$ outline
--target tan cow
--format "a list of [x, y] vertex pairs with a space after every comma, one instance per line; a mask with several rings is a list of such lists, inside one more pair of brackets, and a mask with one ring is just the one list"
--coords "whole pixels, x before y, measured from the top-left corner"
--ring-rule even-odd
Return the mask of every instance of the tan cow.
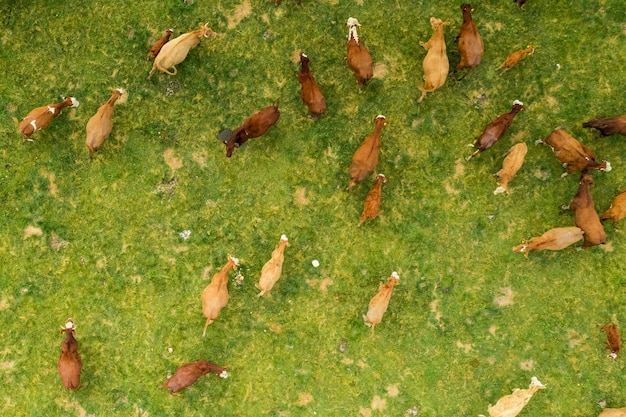
[[430, 22], [433, 29], [433, 33], [430, 39], [426, 42], [419, 41], [419, 45], [428, 51], [423, 62], [424, 78], [424, 86], [419, 88], [422, 93], [417, 103], [421, 103], [428, 92], [432, 92], [444, 85], [448, 76], [449, 68], [449, 62], [446, 51], [446, 47], [443, 30], [443, 26], [449, 25], [449, 22], [444, 22], [440, 19], [431, 16]]
[[602, 412], [598, 417], [626, 417], [626, 407], [624, 408], [608, 408], [603, 411]]
[[537, 378], [533, 376], [528, 389], [514, 389], [512, 394], [501, 397], [494, 406], [489, 405], [488, 410], [490, 417], [514, 417], [518, 415], [534, 394], [538, 390], [546, 388]]
[[114, 110], [114, 106], [117, 101], [125, 92], [123, 89], [119, 88], [111, 91], [112, 94], [108, 101], [98, 109], [95, 115], [90, 118], [86, 126], [86, 144], [90, 160], [93, 160], [93, 153], [98, 150], [103, 143], [110, 134], [112, 130], [112, 117]]
[[493, 191], [494, 195], [500, 194], [505, 192], [509, 193], [508, 183], [515, 175], [521, 167], [527, 153], [527, 144], [522, 142], [515, 145], [511, 148], [503, 161], [502, 168], [495, 175], [499, 177], [498, 187]]
[[381, 322], [382, 318], [388, 307], [393, 291], [393, 287], [399, 283], [399, 277], [398, 273], [394, 271], [391, 275], [386, 283], [380, 285], [379, 291], [370, 301], [367, 314], [363, 315], [363, 319], [366, 326], [371, 327], [371, 332], [374, 333], [375, 326]]
[[505, 60], [497, 69], [498, 71], [502, 70], [499, 75], [501, 75], [519, 63], [525, 57], [534, 53], [534, 49], [531, 44], [527, 48], [515, 51], [510, 54]]
[[284, 248], [290, 246], [288, 240], [287, 236], [283, 234], [280, 239], [278, 244], [271, 255], [271, 259], [265, 263], [261, 271], [261, 275], [259, 283], [257, 284], [257, 288], [261, 290], [257, 295], [259, 298], [271, 290], [282, 274], [282, 269], [284, 261]]
[[611, 171], [611, 166], [609, 162], [605, 160], [596, 163], [596, 156], [594, 152], [582, 144], [562, 129], [556, 127], [548, 137], [541, 139], [541, 141], [551, 147], [556, 158], [561, 162], [567, 166], [566, 172], [561, 175], [563, 177], [573, 172], [577, 171], [590, 170]]
[[578, 227], [563, 227], [561, 228], [554, 228], [549, 230], [539, 237], [532, 237], [529, 241], [523, 240], [521, 245], [514, 246], [512, 249], [513, 252], [517, 252], [524, 253], [526, 259], [531, 251], [556, 250], [561, 250], [583, 239], [584, 232]]
[[203, 338], [206, 334], [206, 329], [219, 315], [222, 309], [227, 305], [229, 298], [228, 290], [227, 286], [228, 282], [228, 274], [229, 269], [236, 269], [239, 264], [239, 260], [229, 254], [227, 262], [221, 270], [214, 275], [210, 283], [203, 291], [201, 296], [203, 313], [207, 319], [203, 332]]
[[600, 217], [601, 220], [611, 219], [613, 222], [614, 227], [616, 222], [626, 217], [626, 190], [618, 194], [613, 200], [609, 209], [603, 213]]

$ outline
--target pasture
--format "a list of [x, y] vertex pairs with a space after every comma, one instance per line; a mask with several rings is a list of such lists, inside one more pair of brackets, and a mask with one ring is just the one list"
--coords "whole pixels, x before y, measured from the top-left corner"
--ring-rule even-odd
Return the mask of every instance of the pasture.
[[[105, 1], [16, 0], [0, 3], [0, 62], [4, 68], [0, 84], [0, 296], [2, 415], [13, 416], [477, 416], [514, 388], [527, 388], [533, 375], [545, 385], [520, 414], [528, 416], [598, 416], [601, 406], [626, 407], [624, 358], [607, 359], [606, 338], [598, 323], [626, 323], [625, 223], [604, 223], [608, 244], [580, 250], [580, 242], [559, 252], [513, 253], [510, 247], [555, 227], [574, 226], [574, 213], [562, 209], [577, 192], [579, 172], [562, 178], [563, 168], [547, 146], [534, 144], [560, 126], [613, 165], [612, 172], [592, 172], [594, 205], [600, 214], [626, 186], [625, 137], [599, 138], [580, 124], [599, 115], [626, 114], [626, 9], [623, 0], [529, 0], [522, 10], [510, 0], [477, 0], [474, 18], [486, 46], [482, 63], [460, 83], [453, 78], [418, 104], [425, 51], [418, 43], [431, 37], [430, 16], [451, 22], [444, 30], [451, 70], [459, 60], [454, 39], [462, 22], [460, 2], [417, 0], [283, 0], [279, 7], [269, 0]], [[202, 22], [224, 37], [202, 40], [172, 76], [157, 72], [147, 81], [152, 62], [145, 59], [150, 46], [171, 26], [175, 36], [196, 29]], [[227, 158], [217, 134], [280, 99], [280, 120], [263, 136], [249, 141]], [[240, 259], [242, 279], [229, 271], [230, 300], [204, 337], [200, 294], [231, 253]], [[373, 128], [376, 115], [386, 116], [377, 171], [346, 193], [351, 155]], [[64, 390], [56, 368], [66, 318], [74, 318], [85, 386], [75, 393]], [[128, 91], [127, 102], [116, 105], [112, 133], [90, 162], [85, 144], [85, 124], [116, 87]], [[181, 365], [202, 358], [228, 368], [229, 379], [202, 378], [175, 398], [157, 387]], [[346, 61], [346, 20], [352, 16], [360, 21], [359, 34], [375, 62], [374, 78], [360, 91]], [[67, 110], [25, 143], [16, 127], [30, 109], [60, 100], [59, 95], [76, 96], [81, 106]], [[296, 75], [300, 50], [309, 56], [313, 73], [325, 97], [328, 111], [316, 121], [307, 117]], [[509, 109], [516, 98], [525, 105], [499, 143], [468, 162], [465, 158], [486, 124]], [[372, 335], [361, 319], [371, 298], [394, 270], [400, 277], [383, 320]], [[282, 234], [289, 236], [282, 276], [268, 295], [258, 298], [255, 282]], [[529, 145], [525, 163], [509, 184], [511, 195], [493, 195], [504, 153], [519, 141]], [[380, 216], [357, 227], [364, 200], [378, 172], [385, 174]], [[532, 44], [537, 50], [502, 76], [496, 70], [509, 53]]]

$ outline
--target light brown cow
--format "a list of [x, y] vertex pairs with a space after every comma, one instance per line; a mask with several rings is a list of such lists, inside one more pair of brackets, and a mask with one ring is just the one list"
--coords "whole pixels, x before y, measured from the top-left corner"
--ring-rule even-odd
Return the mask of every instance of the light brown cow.
[[387, 120], [383, 115], [379, 115], [374, 119], [375, 125], [373, 133], [367, 137], [353, 155], [351, 165], [349, 170], [350, 182], [345, 190], [350, 191], [353, 186], [363, 181], [369, 174], [373, 172], [377, 165], [381, 140], [380, 136], [382, 128], [388, 124]]
[[505, 60], [497, 69], [498, 71], [501, 70], [500, 75], [504, 74], [507, 71], [516, 65], [524, 58], [534, 53], [534, 48], [530, 44], [527, 48], [515, 51], [510, 54]]
[[614, 227], [616, 222], [626, 217], [626, 190], [618, 194], [613, 200], [609, 209], [603, 213], [600, 217], [601, 220], [605, 220], [612, 219]]
[[417, 103], [421, 103], [428, 92], [432, 92], [444, 85], [448, 76], [449, 68], [449, 61], [447, 56], [445, 40], [443, 31], [443, 27], [449, 25], [449, 22], [444, 22], [440, 19], [431, 16], [430, 22], [433, 29], [433, 33], [430, 39], [425, 43], [421, 41], [418, 44], [428, 51], [423, 62], [424, 78], [424, 87], [419, 87], [421, 95]]
[[366, 326], [371, 327], [371, 332], [374, 333], [375, 326], [381, 322], [382, 318], [388, 307], [393, 291], [393, 287], [399, 283], [399, 277], [398, 273], [394, 271], [389, 278], [386, 283], [380, 285], [378, 292], [370, 301], [367, 314], [363, 315], [363, 319]]
[[86, 126], [86, 147], [87, 147], [90, 160], [93, 160], [93, 153], [98, 150], [103, 143], [110, 134], [112, 130], [112, 117], [114, 110], [114, 106], [117, 101], [125, 92], [123, 89], [119, 88], [111, 91], [112, 94], [108, 101], [98, 109], [95, 115], [90, 118]]
[[298, 79], [301, 85], [301, 98], [307, 106], [311, 115], [315, 118], [326, 112], [326, 106], [324, 97], [317, 83], [310, 70], [309, 65], [310, 61], [307, 55], [302, 52], [300, 54], [301, 71], [298, 74]]
[[506, 192], [508, 195], [509, 191], [508, 184], [522, 166], [527, 152], [527, 144], [523, 142], [515, 145], [510, 149], [503, 162], [501, 170], [494, 174], [499, 177], [498, 187], [493, 191], [494, 195]]
[[622, 115], [617, 117], [607, 118], [603, 116], [591, 120], [587, 122], [583, 123], [582, 127], [586, 128], [590, 128], [598, 130], [602, 136], [610, 136], [616, 134], [626, 135], [626, 115]]
[[65, 338], [62, 344], [62, 351], [58, 363], [58, 370], [65, 388], [69, 390], [75, 390], [79, 389], [80, 381], [80, 375], [82, 368], [82, 361], [78, 352], [78, 344], [75, 338], [74, 339], [75, 329], [73, 318], [68, 318], [64, 328], [62, 328], [61, 333], [65, 333]]
[[512, 107], [511, 111], [499, 116], [485, 127], [480, 137], [476, 140], [474, 144], [469, 146], [477, 147], [478, 149], [465, 159], [469, 160], [480, 153], [488, 149], [501, 139], [512, 123], [516, 115], [524, 108], [522, 102], [515, 100]]
[[164, 45], [169, 41], [171, 36], [174, 30], [170, 28], [164, 33], [163, 37], [154, 43], [147, 56], [147, 59], [153, 59], [157, 56]]
[[261, 290], [257, 295], [259, 298], [271, 290], [282, 274], [282, 269], [284, 261], [284, 248], [290, 246], [287, 236], [283, 234], [280, 239], [279, 242], [271, 255], [271, 259], [265, 263], [261, 271], [261, 275], [259, 283], [257, 284], [257, 288]]
[[624, 408], [610, 408], [604, 409], [600, 415], [597, 417], [626, 417], [626, 407]]
[[454, 72], [458, 72], [461, 68], [470, 68], [459, 80], [461, 80], [475, 69], [481, 62], [484, 51], [484, 44], [477, 27], [472, 17], [472, 12], [476, 10], [470, 4], [462, 4], [461, 9], [463, 16], [463, 23], [457, 37], [458, 41], [458, 49], [461, 59]]
[[27, 115], [19, 124], [19, 129], [22, 135], [23, 141], [31, 141], [30, 136], [35, 132], [46, 128], [51, 123], [52, 119], [60, 115], [63, 109], [67, 107], [79, 107], [79, 102], [73, 97], [68, 97], [62, 96], [63, 100], [62, 102], [54, 104], [50, 104], [33, 109]]
[[528, 389], [514, 389], [512, 394], [501, 397], [494, 406], [489, 405], [488, 410], [490, 417], [514, 417], [518, 415], [534, 394], [538, 390], [546, 388], [537, 378], [533, 376]]
[[594, 203], [590, 192], [590, 188], [593, 184], [593, 179], [585, 170], [581, 176], [577, 193], [568, 208], [575, 211], [575, 224], [584, 231], [584, 239], [583, 248], [606, 243], [606, 234], [594, 206]]
[[159, 386], [159, 388], [168, 388], [170, 395], [179, 397], [183, 397], [176, 393], [196, 382], [198, 378], [211, 372], [215, 373], [216, 377], [226, 378], [229, 376], [225, 368], [204, 360], [198, 360], [198, 361], [181, 365], [172, 376]]
[[382, 185], [383, 183], [387, 183], [386, 177], [382, 174], [378, 174], [376, 177], [376, 181], [375, 185], [371, 188], [366, 197], [364, 201], [364, 208], [357, 227], [360, 227], [363, 222], [367, 219], [373, 219], [377, 217], [380, 213], [379, 208], [381, 203]]
[[203, 338], [206, 334], [206, 329], [219, 315], [222, 309], [228, 304], [229, 296], [227, 285], [228, 283], [228, 272], [231, 268], [236, 270], [239, 263], [238, 259], [228, 254], [228, 258], [227, 262], [221, 270], [214, 275], [210, 283], [203, 291], [201, 296], [203, 313], [207, 319], [203, 332]]
[[556, 158], [561, 162], [567, 166], [566, 172], [561, 175], [563, 177], [575, 171], [592, 170], [597, 170], [609, 172], [611, 170], [611, 166], [609, 162], [605, 160], [596, 163], [596, 156], [594, 152], [582, 144], [562, 129], [556, 127], [548, 137], [541, 139], [542, 142], [550, 146]]
[[583, 239], [584, 232], [578, 227], [562, 227], [560, 228], [554, 228], [547, 231], [539, 237], [534, 237], [529, 240], [522, 240], [522, 244], [513, 247], [511, 251], [523, 253], [526, 259], [531, 251], [556, 250], [561, 250]]
[[346, 24], [349, 28], [347, 47], [347, 63], [354, 73], [360, 89], [373, 77], [373, 62], [370, 53], [359, 38], [357, 31], [357, 27], [361, 27], [357, 19], [351, 17], [347, 20]]
[[[177, 72], [176, 65], [184, 61], [189, 51], [197, 46], [203, 38], [212, 38], [224, 35], [215, 33], [209, 28], [206, 24], [200, 24], [200, 29], [191, 32], [185, 33], [175, 38], [164, 44], [154, 61], [153, 66], [149, 74], [148, 79], [150, 79], [155, 71], [158, 70], [169, 75], [175, 75]], [[173, 72], [168, 71], [173, 67]]]

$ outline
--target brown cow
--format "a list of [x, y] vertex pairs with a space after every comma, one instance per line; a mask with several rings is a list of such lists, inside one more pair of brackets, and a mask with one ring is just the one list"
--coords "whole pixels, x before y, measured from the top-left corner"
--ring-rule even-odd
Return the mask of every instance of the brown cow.
[[449, 22], [444, 22], [440, 19], [431, 16], [430, 22], [433, 29], [433, 33], [430, 39], [425, 43], [421, 41], [418, 44], [428, 51], [424, 59], [423, 64], [424, 76], [423, 74], [424, 83], [424, 87], [417, 87], [421, 90], [421, 95], [417, 102], [421, 103], [428, 92], [432, 92], [444, 85], [448, 76], [449, 66], [449, 61], [447, 56], [445, 40], [443, 31], [443, 27], [449, 25]]
[[373, 62], [370, 53], [360, 40], [356, 28], [361, 26], [357, 19], [351, 17], [347, 20], [346, 24], [349, 28], [347, 47], [347, 62], [349, 66], [355, 74], [360, 90], [373, 76]]
[[204, 360], [198, 360], [198, 361], [181, 365], [172, 376], [167, 379], [159, 388], [168, 388], [170, 395], [179, 397], [183, 396], [174, 394], [195, 383], [198, 378], [211, 372], [215, 373], [216, 377], [226, 378], [229, 376], [225, 368]]
[[287, 236], [282, 234], [278, 244], [271, 255], [271, 259], [266, 262], [262, 268], [261, 275], [257, 288], [261, 290], [257, 295], [259, 298], [271, 290], [282, 274], [282, 269], [284, 261], [284, 248], [290, 246]]
[[382, 174], [378, 174], [376, 177], [376, 184], [371, 188], [366, 197], [364, 201], [364, 208], [357, 227], [360, 227], [363, 222], [367, 219], [374, 219], [380, 214], [379, 209], [381, 203], [382, 185], [383, 183], [387, 183], [386, 177]]
[[147, 59], [153, 59], [157, 56], [164, 45], [169, 41], [171, 36], [174, 30], [170, 28], [164, 33], [163, 37], [154, 43], [147, 56]]
[[86, 144], [90, 160], [93, 160], [93, 153], [98, 150], [103, 143], [110, 134], [112, 130], [112, 117], [116, 101], [126, 92], [120, 88], [111, 91], [112, 94], [108, 101], [98, 109], [95, 115], [90, 118], [86, 126]]
[[534, 48], [530, 44], [526, 49], [522, 49], [511, 53], [505, 60], [497, 69], [497, 71], [501, 70], [500, 75], [504, 74], [507, 71], [513, 67], [518, 63], [525, 57], [534, 53]]
[[389, 302], [392, 295], [394, 286], [399, 283], [399, 277], [398, 273], [394, 271], [391, 275], [386, 283], [380, 285], [378, 292], [370, 301], [367, 314], [363, 315], [363, 319], [366, 326], [371, 327], [371, 332], [374, 333], [375, 326], [381, 322], [382, 318], [388, 307]]
[[[203, 38], [223, 36], [214, 32], [205, 24], [200, 23], [200, 29], [191, 32], [185, 33], [175, 38], [164, 44], [154, 61], [153, 66], [149, 74], [148, 79], [150, 79], [155, 71], [158, 70], [169, 75], [175, 75], [177, 72], [176, 65], [184, 61], [189, 51], [197, 46]], [[173, 67], [173, 72], [168, 71]]]
[[307, 106], [311, 115], [315, 118], [326, 112], [326, 106], [324, 97], [318, 85], [309, 68], [310, 61], [307, 55], [302, 52], [300, 54], [301, 71], [298, 74], [298, 79], [301, 85], [301, 95], [302, 99]]
[[593, 184], [593, 178], [584, 170], [581, 177], [577, 193], [568, 208], [575, 211], [575, 224], [584, 231], [584, 239], [583, 248], [606, 243], [606, 234], [604, 230], [594, 206], [593, 200], [590, 192], [590, 188]]
[[604, 116], [591, 120], [587, 122], [583, 123], [582, 127], [595, 129], [599, 131], [601, 135], [599, 136], [610, 136], [616, 134], [626, 135], [626, 115], [616, 117], [608, 118]]
[[527, 153], [527, 144], [523, 142], [515, 145], [509, 150], [508, 154], [503, 161], [502, 168], [495, 175], [499, 177], [498, 187], [493, 191], [494, 195], [506, 192], [508, 194], [509, 192], [508, 183], [514, 176], [521, 167]]
[[461, 80], [475, 69], [481, 62], [484, 51], [484, 44], [477, 27], [472, 18], [472, 12], [476, 10], [470, 4], [462, 4], [461, 9], [463, 16], [463, 23], [457, 37], [458, 43], [458, 49], [461, 59], [454, 72], [458, 72], [461, 68], [470, 68], [459, 80]]
[[525, 4], [527, 0], [512, 0], [516, 3], [517, 3], [520, 8]]
[[596, 163], [596, 156], [594, 152], [580, 143], [574, 138], [562, 129], [556, 127], [548, 137], [541, 139], [541, 141], [551, 147], [553, 152], [557, 159], [567, 166], [566, 172], [561, 175], [563, 177], [575, 171], [592, 170], [599, 170], [608, 172], [612, 169], [609, 162], [605, 160]]
[[76, 390], [79, 388], [80, 380], [80, 375], [82, 367], [82, 361], [78, 352], [78, 344], [75, 338], [74, 339], [75, 329], [73, 318], [68, 318], [64, 328], [62, 328], [61, 333], [65, 333], [65, 338], [62, 344], [62, 351], [58, 363], [58, 370], [65, 388], [69, 390]]
[[266, 107], [266, 108], [254, 114], [244, 121], [244, 123], [234, 131], [232, 133], [229, 139], [223, 142], [226, 146], [226, 156], [230, 157], [236, 147], [239, 147], [249, 139], [259, 137], [266, 133], [277, 121], [280, 116], [279, 105], [279, 101], [277, 100], [274, 105]]
[[63, 100], [62, 102], [54, 104], [50, 104], [33, 109], [27, 115], [19, 124], [19, 129], [22, 135], [24, 141], [31, 141], [30, 136], [35, 132], [46, 128], [51, 123], [52, 119], [60, 115], [63, 109], [67, 107], [79, 107], [79, 102], [73, 97], [68, 97], [62, 96]]
[[624, 408], [608, 408], [604, 409], [598, 417], [626, 417], [626, 407]]
[[229, 297], [227, 285], [228, 283], [228, 272], [231, 268], [236, 270], [239, 263], [238, 259], [228, 254], [228, 258], [227, 262], [221, 270], [214, 275], [210, 283], [203, 291], [201, 296], [203, 313], [207, 319], [203, 332], [203, 338], [206, 334], [206, 329], [219, 315], [221, 311], [228, 303]]
[[583, 239], [584, 232], [578, 227], [563, 227], [561, 228], [554, 228], [549, 230], [540, 236], [531, 238], [529, 241], [523, 240], [521, 245], [512, 247], [512, 251], [523, 253], [526, 259], [531, 251], [556, 250], [561, 250]]
[[607, 356], [610, 358], [615, 359], [617, 358], [621, 348], [621, 336], [618, 327], [614, 324], [605, 325], [601, 323], [600, 325], [606, 333], [607, 337], [607, 343], [606, 348], [612, 352]]
[[373, 133], [365, 139], [361, 145], [356, 151], [352, 158], [351, 166], [349, 170], [350, 182], [345, 191], [350, 191], [353, 186], [363, 181], [376, 167], [378, 162], [379, 150], [381, 142], [380, 134], [383, 126], [389, 124], [383, 115], [379, 115], [374, 119], [375, 125]]
[[478, 147], [476, 151], [465, 159], [469, 160], [480, 153], [488, 149], [496, 143], [505, 133], [512, 123], [515, 117], [523, 108], [523, 103], [515, 99], [511, 111], [499, 116], [487, 125], [480, 137], [476, 140], [474, 144], [469, 146]]
[[612, 219], [614, 227], [616, 222], [626, 217], [626, 190], [618, 194], [613, 200], [609, 209], [602, 214], [599, 219], [603, 220]]

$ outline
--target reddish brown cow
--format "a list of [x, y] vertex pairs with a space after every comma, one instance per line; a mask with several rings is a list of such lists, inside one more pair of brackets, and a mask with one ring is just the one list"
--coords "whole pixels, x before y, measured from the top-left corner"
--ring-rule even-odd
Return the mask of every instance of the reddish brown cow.
[[154, 43], [147, 56], [147, 59], [155, 59], [158, 54], [164, 45], [169, 41], [171, 36], [174, 30], [170, 28], [164, 33], [163, 37]]
[[590, 188], [593, 184], [593, 178], [584, 170], [581, 177], [577, 193], [568, 208], [575, 211], [575, 225], [584, 231], [584, 239], [583, 248], [606, 243], [606, 234], [595, 209], [593, 200], [590, 192]]
[[609, 209], [603, 213], [600, 217], [601, 220], [605, 220], [612, 219], [614, 227], [616, 222], [626, 217], [626, 190], [623, 191], [614, 198]]
[[380, 135], [383, 126], [389, 124], [383, 115], [379, 115], [374, 119], [375, 125], [373, 133], [364, 140], [353, 156], [349, 172], [351, 180], [346, 189], [348, 192], [355, 185], [363, 181], [377, 166], [381, 141]]
[[195, 362], [185, 364], [179, 367], [172, 376], [159, 386], [159, 388], [168, 388], [170, 395], [174, 396], [183, 397], [180, 395], [174, 394], [195, 383], [198, 378], [211, 372], [215, 373], [217, 377], [227, 378], [229, 376], [225, 368], [204, 360], [199, 360]]
[[589, 121], [585, 123], [583, 123], [582, 127], [595, 129], [599, 131], [601, 135], [599, 136], [610, 136], [616, 134], [626, 135], [626, 115], [622, 115], [617, 117], [607, 118], [603, 116]]
[[373, 62], [370, 54], [368, 50], [363, 44], [359, 38], [356, 28], [361, 26], [357, 19], [350, 17], [346, 23], [349, 28], [349, 32], [347, 46], [347, 62], [349, 66], [354, 72], [360, 88], [362, 89], [365, 84], [373, 77]]
[[301, 71], [298, 74], [298, 79], [301, 85], [301, 95], [302, 99], [307, 106], [311, 115], [316, 118], [318, 117], [326, 111], [326, 106], [324, 97], [318, 85], [309, 68], [310, 61], [307, 55], [302, 52], [300, 54]]
[[594, 152], [580, 143], [574, 138], [562, 129], [556, 127], [549, 136], [540, 140], [551, 147], [556, 158], [567, 166], [567, 171], [561, 175], [563, 177], [575, 171], [592, 170], [599, 170], [608, 172], [612, 169], [609, 162], [605, 160], [596, 163], [596, 156]]
[[19, 124], [19, 129], [22, 135], [24, 141], [31, 141], [30, 136], [35, 132], [46, 128], [51, 123], [52, 119], [60, 115], [63, 109], [67, 107], [79, 107], [79, 102], [73, 97], [67, 97], [63, 96], [63, 101], [55, 104], [50, 104], [33, 109], [27, 115]]
[[269, 106], [251, 116], [239, 127], [234, 131], [232, 133], [229, 139], [223, 142], [226, 146], [226, 156], [230, 157], [236, 147], [239, 147], [249, 139], [259, 137], [266, 133], [268, 129], [276, 123], [280, 116], [279, 105], [278, 99], [273, 106]]
[[65, 333], [65, 339], [62, 344], [62, 351], [58, 363], [58, 370], [65, 388], [69, 390], [78, 390], [80, 383], [80, 375], [82, 368], [82, 361], [78, 352], [78, 343], [74, 337], [75, 331], [74, 323], [72, 318], [68, 318], [64, 328], [62, 328], [61, 333]]
[[376, 184], [371, 188], [366, 197], [364, 201], [364, 208], [357, 227], [360, 227], [363, 222], [367, 219], [374, 219], [380, 214], [379, 209], [381, 203], [382, 185], [383, 183], [387, 183], [386, 177], [382, 174], [378, 174], [376, 177]]
[[469, 68], [468, 72], [460, 78], [462, 79], [474, 70], [481, 62], [484, 51], [484, 44], [477, 27], [472, 18], [472, 12], [476, 10], [470, 4], [462, 4], [461, 9], [463, 16], [463, 23], [457, 37], [458, 41], [458, 49], [461, 59], [454, 72], [456, 72], [463, 68]]
[[475, 152], [465, 159], [468, 160], [494, 145], [505, 133], [512, 123], [515, 117], [523, 108], [523, 103], [515, 99], [511, 111], [499, 116], [487, 125], [481, 135], [472, 146], [478, 148]]
[[612, 352], [608, 356], [609, 358], [616, 359], [620, 351], [621, 347], [621, 336], [618, 327], [614, 324], [605, 325], [602, 324], [600, 325], [606, 333], [607, 337], [607, 343], [606, 348]]
[[500, 76], [513, 67], [525, 57], [534, 53], [534, 49], [530, 44], [526, 49], [522, 49], [511, 53], [505, 60], [496, 70], [502, 70]]

